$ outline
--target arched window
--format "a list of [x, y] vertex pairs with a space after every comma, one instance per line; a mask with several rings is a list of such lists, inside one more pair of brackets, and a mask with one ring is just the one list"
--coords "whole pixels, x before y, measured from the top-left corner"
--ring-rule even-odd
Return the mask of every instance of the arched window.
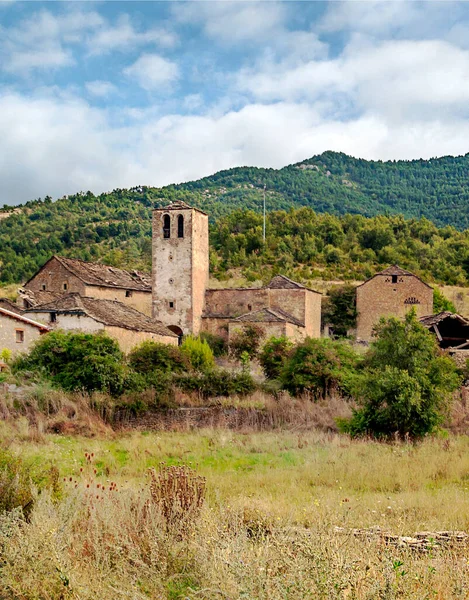
[[183, 238], [184, 236], [184, 219], [183, 215], [179, 215], [178, 218], [178, 238]]
[[163, 235], [165, 239], [171, 238], [170, 237], [170, 215], [166, 214], [165, 213], [163, 220]]

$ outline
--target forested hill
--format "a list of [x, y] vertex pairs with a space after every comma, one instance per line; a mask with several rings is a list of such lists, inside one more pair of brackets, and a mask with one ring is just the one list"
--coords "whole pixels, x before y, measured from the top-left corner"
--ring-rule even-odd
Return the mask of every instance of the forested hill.
[[[101, 260], [115, 265], [149, 268], [150, 252], [151, 209], [179, 198], [210, 213], [212, 224], [235, 209], [261, 210], [264, 185], [268, 211], [306, 206], [317, 212], [335, 215], [356, 214], [367, 216], [401, 214], [408, 218], [426, 218], [440, 226], [450, 225], [459, 230], [469, 228], [469, 155], [425, 160], [380, 162], [356, 159], [340, 153], [327, 152], [279, 170], [248, 167], [230, 169], [194, 182], [160, 188], [138, 187], [95, 196], [89, 192], [67, 196], [54, 202], [50, 197], [29, 202], [13, 211], [6, 209], [0, 215], [0, 282], [19, 282], [27, 278], [55, 252], [91, 260]], [[338, 275], [341, 268], [338, 264], [334, 270]]]

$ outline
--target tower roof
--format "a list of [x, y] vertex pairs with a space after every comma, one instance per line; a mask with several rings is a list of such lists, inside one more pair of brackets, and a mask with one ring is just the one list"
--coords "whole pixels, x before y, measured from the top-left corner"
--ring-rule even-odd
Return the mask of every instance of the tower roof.
[[206, 215], [207, 213], [196, 207], [191, 206], [185, 202], [181, 200], [176, 201], [171, 203], [161, 208], [154, 209], [159, 211], [184, 210], [194, 210]]

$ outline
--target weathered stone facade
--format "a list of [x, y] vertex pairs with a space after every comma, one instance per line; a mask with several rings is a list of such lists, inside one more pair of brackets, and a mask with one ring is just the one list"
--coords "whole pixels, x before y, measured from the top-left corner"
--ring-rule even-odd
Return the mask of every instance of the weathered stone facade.
[[28, 292], [38, 295], [65, 295], [71, 293], [77, 293], [82, 296], [119, 301], [151, 317], [151, 285], [150, 278], [140, 273], [127, 271], [99, 264], [54, 256], [24, 285], [25, 294], [22, 294], [23, 300], [23, 308], [27, 309], [32, 307], [28, 301]]
[[358, 317], [357, 318], [357, 339], [369, 342], [372, 337], [373, 328], [381, 317], [388, 317], [393, 316], [402, 318], [414, 307], [418, 318], [432, 314], [433, 310], [433, 289], [419, 278], [411, 273], [395, 265], [384, 270], [357, 287], [356, 296]]
[[153, 212], [153, 317], [158, 319], [180, 335], [188, 333], [198, 334], [202, 330], [229, 338], [230, 323], [245, 313], [252, 313], [265, 309], [279, 309], [285, 313], [281, 318], [283, 325], [267, 325], [274, 331], [280, 330], [290, 338], [320, 337], [321, 295], [283, 276], [276, 276], [266, 287], [254, 289], [245, 288], [231, 289], [207, 289], [209, 274], [209, 255], [208, 218], [206, 214], [180, 201]]
[[201, 328], [201, 322], [209, 273], [209, 257], [208, 218], [206, 214], [181, 202], [177, 202], [163, 209], [158, 209], [153, 212], [153, 317], [160, 320], [179, 335], [190, 333], [198, 334]]
[[49, 330], [45, 325], [37, 322], [24, 316], [8, 310], [0, 308], [0, 351], [5, 348], [15, 354], [29, 350], [32, 343]]

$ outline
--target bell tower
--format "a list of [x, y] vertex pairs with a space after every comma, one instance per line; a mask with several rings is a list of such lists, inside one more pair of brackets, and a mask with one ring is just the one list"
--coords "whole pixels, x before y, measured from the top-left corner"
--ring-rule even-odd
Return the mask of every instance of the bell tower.
[[208, 218], [207, 214], [179, 200], [167, 206], [153, 211], [152, 232], [152, 313], [154, 318], [160, 320], [178, 335], [192, 334], [197, 335], [201, 327], [201, 318], [204, 307], [209, 274], [209, 255]]

